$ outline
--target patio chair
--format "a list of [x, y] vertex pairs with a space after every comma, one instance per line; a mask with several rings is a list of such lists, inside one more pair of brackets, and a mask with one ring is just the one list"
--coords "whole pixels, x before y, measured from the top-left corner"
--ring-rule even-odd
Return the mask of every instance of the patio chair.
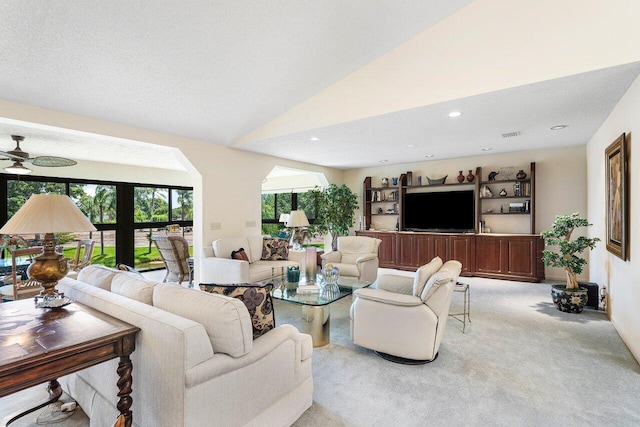
[[69, 262], [69, 270], [78, 272], [83, 268], [91, 264], [92, 260], [92, 255], [95, 242], [91, 239], [78, 239], [77, 242], [77, 247], [74, 260]]
[[166, 275], [162, 282], [170, 282], [181, 283], [186, 280], [190, 280], [190, 268], [188, 264], [189, 252], [189, 244], [187, 240], [180, 236], [153, 236], [152, 239], [159, 251], [166, 268]]
[[10, 300], [14, 301], [20, 299], [32, 297], [39, 294], [42, 288], [40, 282], [27, 278], [24, 273], [27, 267], [18, 260], [27, 257], [30, 263], [38, 255], [42, 252], [42, 247], [30, 247], [28, 248], [18, 249], [11, 251], [12, 263], [12, 269], [11, 274], [2, 279], [3, 286], [0, 289], [2, 300]]

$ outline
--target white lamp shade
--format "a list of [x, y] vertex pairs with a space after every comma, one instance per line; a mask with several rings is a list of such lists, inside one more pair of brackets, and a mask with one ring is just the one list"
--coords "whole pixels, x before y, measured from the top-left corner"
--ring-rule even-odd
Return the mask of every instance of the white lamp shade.
[[288, 225], [289, 217], [291, 215], [287, 214], [281, 214], [279, 218], [279, 222], [281, 222], [285, 224], [286, 225]]
[[96, 231], [95, 227], [79, 209], [67, 195], [47, 194], [34, 194], [27, 201], [0, 230], [0, 234], [30, 234], [87, 231]]
[[290, 212], [289, 216], [288, 227], [305, 227], [310, 225], [305, 213], [303, 210], [295, 210]]

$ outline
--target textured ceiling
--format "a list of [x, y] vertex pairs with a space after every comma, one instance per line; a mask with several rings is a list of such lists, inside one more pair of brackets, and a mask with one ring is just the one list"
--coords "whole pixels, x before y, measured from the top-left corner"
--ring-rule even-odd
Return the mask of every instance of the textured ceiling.
[[[371, 0], [300, 2], [292, 0], [275, 2], [253, 1], [99, 1], [51, 0], [47, 2], [7, 0], [0, 2], [0, 99], [211, 142], [236, 148], [333, 167], [346, 168], [376, 165], [381, 159], [393, 163], [414, 162], [431, 153], [434, 159], [481, 154], [478, 147], [492, 147], [491, 153], [586, 143], [640, 71], [637, 64], [625, 65], [412, 108], [289, 134], [236, 143], [247, 135], [285, 115], [289, 111], [401, 46], [434, 26], [459, 24], [461, 11], [468, 11], [466, 20], [491, 21], [486, 10], [512, 9], [513, 16], [492, 17], [512, 26], [521, 6], [535, 8], [540, 2], [502, 3], [497, 0], [416, 0], [395, 1]], [[48, 155], [185, 170], [168, 152], [169, 148], [20, 123], [0, 117], [0, 152], [14, 148], [9, 135], [17, 132], [27, 137], [22, 147], [34, 155]], [[459, 32], [422, 55], [437, 62], [447, 58], [447, 48], [459, 47], [480, 35]], [[607, 6], [615, 15], [636, 6], [617, 0]], [[565, 26], [565, 21], [544, 10], [539, 11], [557, 26]], [[573, 11], [577, 0], [563, 0], [553, 6]], [[445, 117], [451, 108], [465, 113], [456, 120]], [[500, 133], [521, 131], [519, 138], [501, 139]], [[411, 71], [413, 63], [397, 63], [397, 70]], [[566, 130], [551, 133], [549, 126], [567, 124]], [[580, 29], [577, 18], [570, 23], [573, 29]], [[612, 63], [603, 59], [600, 69]], [[463, 69], [470, 76], [479, 71]], [[321, 141], [308, 141], [314, 135]]]

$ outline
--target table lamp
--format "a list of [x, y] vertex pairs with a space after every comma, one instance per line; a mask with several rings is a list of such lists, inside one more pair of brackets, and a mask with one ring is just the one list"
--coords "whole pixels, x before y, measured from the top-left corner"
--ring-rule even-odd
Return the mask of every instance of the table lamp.
[[294, 210], [290, 212], [289, 217], [287, 224], [288, 227], [292, 228], [292, 232], [290, 241], [290, 245], [296, 250], [300, 249], [301, 245], [298, 236], [300, 227], [306, 227], [310, 225], [305, 213], [303, 210]]
[[283, 223], [286, 227], [289, 220], [289, 214], [281, 214], [279, 218], [279, 222]]
[[27, 201], [0, 230], [0, 234], [45, 234], [43, 241], [43, 252], [37, 256], [27, 269], [28, 276], [40, 282], [44, 289], [36, 299], [41, 298], [40, 307], [59, 307], [55, 300], [61, 299], [55, 288], [59, 280], [66, 276], [68, 272], [68, 261], [62, 253], [56, 252], [57, 240], [53, 233], [66, 232], [97, 231], [96, 229], [67, 195], [47, 194], [34, 194]]

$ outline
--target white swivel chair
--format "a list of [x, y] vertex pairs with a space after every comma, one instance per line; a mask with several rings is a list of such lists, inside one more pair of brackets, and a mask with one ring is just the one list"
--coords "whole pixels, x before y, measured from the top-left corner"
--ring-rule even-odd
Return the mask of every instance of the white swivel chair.
[[436, 359], [445, 328], [454, 287], [461, 271], [462, 266], [460, 262], [452, 260], [443, 264], [441, 258], [437, 257], [417, 271], [414, 278], [405, 276], [391, 275], [379, 276], [376, 289], [367, 288], [355, 290], [355, 300], [350, 309], [351, 327], [351, 337], [355, 344], [375, 351], [379, 356], [395, 362], [411, 364], [428, 363]]
[[337, 238], [337, 250], [330, 252], [321, 255], [323, 268], [328, 262], [339, 269], [340, 276], [344, 276], [355, 277], [363, 281], [374, 282], [377, 277], [379, 261], [378, 255], [378, 251], [381, 240], [369, 237], [359, 236], [345, 236]]

